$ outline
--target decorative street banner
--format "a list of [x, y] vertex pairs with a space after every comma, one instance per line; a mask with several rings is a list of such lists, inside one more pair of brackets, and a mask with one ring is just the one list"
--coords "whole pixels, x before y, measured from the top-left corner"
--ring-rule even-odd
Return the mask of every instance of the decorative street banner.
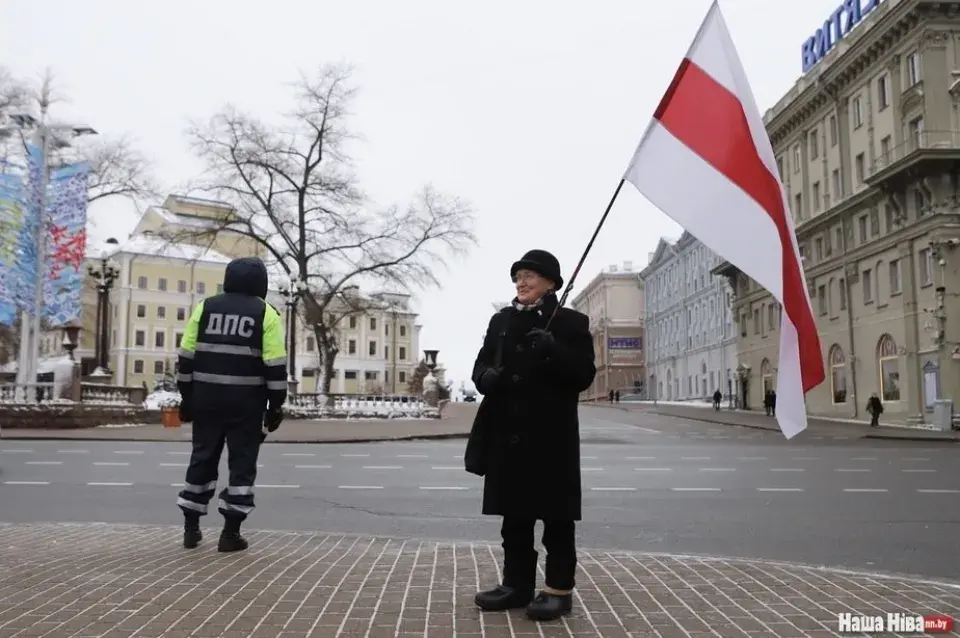
[[27, 163], [28, 169], [27, 184], [24, 194], [23, 215], [16, 246], [17, 259], [15, 271], [16, 283], [15, 303], [18, 309], [24, 311], [30, 316], [34, 315], [37, 265], [36, 244], [36, 231], [40, 216], [40, 206], [42, 199], [43, 159], [41, 150], [33, 144], [27, 144]]
[[85, 257], [88, 192], [88, 180], [91, 166], [88, 161], [61, 167], [52, 172], [48, 194], [48, 230], [46, 239], [43, 308], [42, 316], [50, 327], [58, 327], [81, 319], [81, 302], [83, 283], [83, 262]]
[[638, 337], [610, 337], [608, 340], [608, 349], [613, 350], [642, 350], [642, 338]]
[[4, 163], [0, 165], [0, 325], [9, 326], [14, 324], [18, 310], [16, 300], [18, 285], [18, 247], [25, 218], [25, 206], [22, 176], [8, 172], [12, 167]]

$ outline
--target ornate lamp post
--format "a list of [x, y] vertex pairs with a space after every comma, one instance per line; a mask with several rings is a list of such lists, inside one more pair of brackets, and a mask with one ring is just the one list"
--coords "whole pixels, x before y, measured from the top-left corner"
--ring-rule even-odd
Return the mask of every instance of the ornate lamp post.
[[436, 407], [439, 402], [439, 395], [438, 382], [434, 375], [434, 371], [437, 365], [437, 360], [438, 350], [424, 350], [424, 360], [425, 364], [428, 369], [428, 373], [423, 381], [423, 393], [426, 403], [432, 407]]
[[[89, 266], [88, 273], [95, 281], [97, 293], [96, 329], [95, 358], [99, 369], [105, 372], [109, 372], [109, 343], [108, 339], [109, 331], [109, 298], [110, 292], [120, 275], [120, 266], [105, 254], [96, 263]], [[105, 243], [114, 245], [118, 243], [116, 239], [111, 238]]]
[[288, 377], [288, 382], [296, 383], [296, 347], [297, 343], [296, 332], [296, 321], [298, 301], [303, 295], [307, 288], [306, 280], [292, 277], [288, 281], [280, 286], [279, 292], [284, 298], [287, 313], [288, 331], [288, 362], [289, 366]]

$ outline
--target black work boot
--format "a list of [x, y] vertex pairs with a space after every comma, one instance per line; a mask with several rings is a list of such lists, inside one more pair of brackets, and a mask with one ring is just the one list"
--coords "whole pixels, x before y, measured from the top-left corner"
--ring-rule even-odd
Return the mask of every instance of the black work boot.
[[229, 552], [242, 551], [248, 549], [248, 543], [240, 534], [240, 529], [241, 521], [231, 518], [227, 518], [220, 536], [218, 544], [218, 552]]
[[200, 518], [199, 515], [194, 515], [186, 514], [184, 520], [184, 525], [183, 544], [185, 548], [190, 549], [196, 548], [202, 539], [202, 534], [199, 522]]
[[556, 620], [572, 612], [572, 594], [570, 593], [561, 595], [544, 592], [540, 592], [526, 608], [526, 613], [529, 618], [536, 621], [549, 621]]
[[533, 600], [536, 585], [537, 553], [533, 551], [531, 555], [521, 556], [506, 554], [504, 563], [503, 578], [503, 583], [492, 589], [478, 593], [475, 597], [475, 604], [484, 611], [503, 611], [524, 608]]

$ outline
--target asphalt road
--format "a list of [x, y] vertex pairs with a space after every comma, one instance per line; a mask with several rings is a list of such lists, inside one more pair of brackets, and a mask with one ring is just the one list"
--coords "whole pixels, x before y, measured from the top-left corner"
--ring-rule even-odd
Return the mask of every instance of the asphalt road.
[[[617, 422], [615, 411], [583, 412], [582, 457], [585, 519], [579, 527], [581, 547], [760, 558], [955, 579], [960, 575], [960, 447], [951, 444], [862, 440], [823, 436], [786, 441], [779, 433], [705, 424], [653, 416], [632, 425]], [[481, 480], [462, 471], [462, 441], [442, 441], [336, 445], [266, 445], [261, 451], [256, 510], [247, 525], [259, 529], [312, 530], [455, 540], [498, 540], [499, 520], [480, 516]], [[0, 441], [0, 522], [55, 521], [169, 523], [181, 520], [174, 502], [189, 456], [188, 444], [63, 441]], [[216, 512], [204, 521], [208, 527], [220, 526]]]

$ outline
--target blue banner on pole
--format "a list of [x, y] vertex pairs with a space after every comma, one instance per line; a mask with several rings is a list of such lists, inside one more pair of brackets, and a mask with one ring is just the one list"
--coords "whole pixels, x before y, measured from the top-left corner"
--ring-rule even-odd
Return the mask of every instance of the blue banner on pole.
[[83, 263], [85, 258], [88, 193], [88, 180], [91, 167], [87, 161], [61, 167], [51, 173], [48, 195], [48, 216], [49, 224], [46, 238], [44, 287], [42, 316], [50, 327], [57, 327], [81, 320], [82, 307]]
[[44, 160], [41, 149], [32, 144], [27, 144], [27, 182], [24, 191], [23, 221], [20, 228], [17, 244], [18, 259], [15, 274], [17, 285], [14, 299], [18, 309], [24, 311], [30, 316], [34, 315], [36, 283], [38, 263], [36, 245], [37, 229], [40, 222], [40, 211], [42, 199], [43, 166]]
[[26, 216], [23, 182], [21, 175], [7, 171], [12, 167], [5, 164], [0, 167], [0, 325], [10, 326], [15, 323], [18, 309], [16, 301], [19, 282], [18, 264], [19, 260], [19, 245], [22, 227]]

